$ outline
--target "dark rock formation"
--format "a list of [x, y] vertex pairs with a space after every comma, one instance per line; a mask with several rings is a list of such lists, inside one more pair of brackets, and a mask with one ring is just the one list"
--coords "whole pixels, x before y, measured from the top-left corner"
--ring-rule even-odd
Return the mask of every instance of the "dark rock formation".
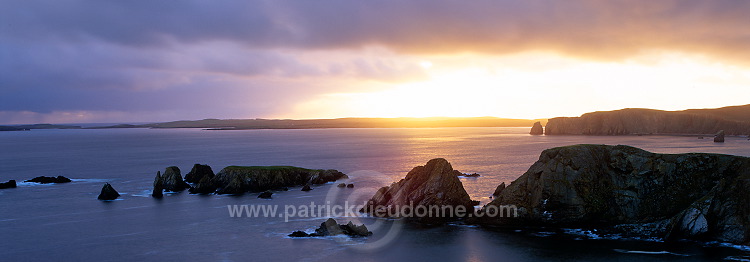
[[162, 183], [164, 190], [174, 192], [180, 192], [191, 187], [182, 179], [181, 173], [179, 168], [175, 166], [171, 166], [166, 168], [166, 169], [162, 176]]
[[517, 207], [517, 218], [508, 212], [505, 217], [483, 218], [478, 223], [489, 225], [518, 226], [593, 227], [616, 230], [641, 236], [647, 232], [653, 237], [674, 238], [696, 238], [750, 244], [750, 189], [750, 158], [729, 155], [694, 153], [688, 154], [656, 154], [628, 146], [576, 145], [545, 150], [529, 170], [506, 188], [482, 210], [488, 211], [490, 207]]
[[481, 202], [476, 200], [472, 200], [471, 202], [472, 206], [478, 206]]
[[309, 234], [306, 233], [302, 231], [295, 231], [287, 236], [292, 237], [309, 237]]
[[453, 170], [452, 173], [452, 174], [456, 176], [471, 177], [480, 177], [480, 174], [476, 173], [469, 174], [467, 173], [463, 173], [457, 170]]
[[0, 183], [0, 189], [12, 188], [16, 188], [17, 186], [16, 181], [14, 180], [9, 180], [8, 182]]
[[349, 188], [354, 188], [354, 184], [347, 184], [346, 187]]
[[337, 187], [342, 188], [346, 187], [348, 185], [344, 183], [341, 183], [337, 185]]
[[27, 182], [33, 182], [45, 184], [50, 183], [66, 183], [71, 182], [71, 180], [63, 176], [51, 177], [41, 176], [28, 180], [24, 181]]
[[303, 186], [301, 190], [302, 191], [309, 191], [313, 190], [309, 184], [307, 184]]
[[164, 189], [161, 175], [160, 171], [157, 171], [157, 173], [153, 183], [153, 186], [152, 197], [154, 197], [158, 198], [163, 197], [163, 191]]
[[351, 221], [346, 224], [339, 224], [332, 218], [328, 218], [325, 222], [321, 223], [320, 227], [315, 230], [315, 233], [310, 234], [300, 231], [296, 231], [289, 235], [290, 236], [295, 235], [295, 237], [299, 237], [308, 236], [312, 237], [321, 236], [332, 236], [344, 234], [348, 236], [355, 237], [363, 237], [372, 235], [372, 232], [369, 231], [365, 225], [354, 225]]
[[318, 170], [287, 166], [230, 166], [223, 169], [214, 177], [213, 181], [218, 189], [217, 193], [222, 194], [240, 194], [246, 192], [259, 192], [286, 187], [299, 186], [310, 184], [321, 184], [338, 180], [344, 178], [349, 178], [344, 174], [335, 170]]
[[721, 143], [725, 142], [725, 134], [724, 130], [721, 130], [715, 134], [714, 137], [714, 142]]
[[109, 183], [105, 183], [98, 198], [100, 200], [113, 200], [119, 197], [120, 195]]
[[[402, 210], [413, 207], [416, 211], [418, 206], [433, 207], [452, 206], [454, 211], [459, 210], [472, 210], [473, 205], [469, 196], [463, 187], [461, 182], [454, 172], [453, 168], [447, 160], [440, 158], [430, 160], [425, 166], [417, 166], [408, 173], [405, 178], [396, 183], [379, 189], [364, 208], [360, 211], [376, 216], [385, 217], [394, 216], [389, 214], [397, 214], [396, 210]], [[416, 218], [417, 222], [432, 223], [439, 223], [455, 219], [457, 214], [455, 212], [448, 214], [435, 214]], [[396, 215], [395, 217], [408, 217], [405, 212], [400, 216]]]
[[273, 194], [273, 192], [269, 191], [265, 191], [263, 192], [257, 196], [259, 197], [257, 198], [267, 199], [271, 199]]
[[562, 117], [549, 119], [544, 131], [546, 135], [624, 135], [647, 134], [712, 134], [719, 130], [725, 130], [728, 135], [744, 135], [750, 127], [750, 105], [745, 107], [744, 119], [738, 115], [732, 117], [719, 114], [714, 114], [709, 111], [692, 110], [680, 111], [666, 111], [646, 109], [625, 109], [613, 111], [587, 113], [579, 117]]
[[184, 180], [189, 183], [198, 183], [206, 176], [210, 176], [212, 179], [215, 175], [213, 171], [210, 166], [207, 165], [195, 164], [194, 165], [189, 173], [185, 175], [185, 179]]
[[534, 123], [530, 131], [530, 134], [533, 135], [543, 135], [544, 133], [544, 128], [542, 127], [541, 122], [538, 121]]
[[[196, 183], [189, 189], [189, 193], [194, 194], [208, 194], [216, 192], [217, 188], [214, 177], [213, 175], [209, 176], [210, 175], [205, 175]], [[231, 189], [229, 190], [233, 190], [235, 189]]]
[[495, 197], [499, 196], [506, 187], [506, 185], [504, 182], [500, 184], [493, 193], [492, 196]]

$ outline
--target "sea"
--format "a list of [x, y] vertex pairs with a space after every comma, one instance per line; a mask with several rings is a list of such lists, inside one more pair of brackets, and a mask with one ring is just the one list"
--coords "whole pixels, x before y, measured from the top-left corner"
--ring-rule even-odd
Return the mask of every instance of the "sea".
[[[723, 261], [750, 261], [750, 248], [722, 243], [707, 243], [687, 241], [663, 242], [656, 239], [632, 239], [601, 235], [590, 229], [575, 229], [542, 231], [500, 230], [456, 223], [440, 226], [421, 226], [397, 220], [368, 217], [354, 212], [301, 212], [303, 207], [360, 204], [379, 188], [400, 180], [413, 168], [435, 158], [445, 158], [462, 173], [478, 173], [481, 177], [460, 179], [471, 197], [485, 205], [499, 183], [509, 183], [524, 173], [537, 159], [544, 149], [575, 144], [629, 145], [660, 153], [706, 152], [750, 156], [750, 141], [744, 137], [728, 137], [725, 143], [715, 143], [708, 137], [701, 139], [695, 136], [531, 136], [528, 128], [359, 128], [352, 129], [244, 130], [158, 129], [113, 129], [43, 130], [0, 132], [0, 182], [14, 179], [19, 182], [16, 189], [0, 189], [0, 261]], [[184, 175], [197, 163], [210, 165], [216, 173], [230, 165], [264, 166], [285, 165], [317, 169], [336, 169], [349, 175], [349, 179], [312, 187], [312, 191], [304, 192], [298, 187], [274, 192], [273, 199], [259, 199], [256, 192], [239, 196], [169, 193], [159, 200], [150, 196], [155, 174], [169, 166], [178, 166]], [[365, 224], [374, 234], [369, 237], [352, 238], [339, 236], [327, 237], [293, 238], [286, 235], [298, 230], [310, 233], [330, 216], [341, 223]], [[61, 176], [71, 178], [74, 182], [62, 184], [37, 184], [23, 181], [36, 176]], [[109, 183], [122, 195], [116, 201], [96, 200], [104, 183]], [[243, 208], [266, 208], [267, 213], [248, 214]], [[354, 188], [336, 187], [340, 182], [354, 184]], [[277, 213], [269, 212], [275, 205]]]

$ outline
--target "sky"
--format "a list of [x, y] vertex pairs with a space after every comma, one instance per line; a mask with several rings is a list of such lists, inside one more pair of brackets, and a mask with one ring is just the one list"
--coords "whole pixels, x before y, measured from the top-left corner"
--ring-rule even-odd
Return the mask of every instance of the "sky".
[[147, 122], [212, 118], [292, 118], [482, 116], [533, 119], [579, 115], [587, 112], [635, 107], [674, 110], [750, 104], [750, 0], [695, 1], [691, 0], [572, 0], [566, 1], [544, 0], [439, 0], [193, 1], [71, 1], [0, 0], [0, 124]]

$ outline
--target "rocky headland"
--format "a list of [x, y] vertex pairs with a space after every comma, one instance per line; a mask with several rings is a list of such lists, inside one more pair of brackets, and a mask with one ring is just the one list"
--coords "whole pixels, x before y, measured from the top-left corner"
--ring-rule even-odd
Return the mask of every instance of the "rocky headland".
[[549, 119], [544, 129], [545, 135], [626, 135], [649, 134], [714, 134], [723, 129], [727, 135], [750, 135], [750, 105], [740, 106], [712, 109], [698, 109], [679, 111], [667, 111], [648, 109], [627, 109], [586, 113], [579, 117], [561, 117]]
[[512, 205], [517, 207], [517, 217], [510, 216], [478, 219], [474, 222], [482, 225], [508, 227], [597, 228], [630, 236], [721, 241], [748, 245], [750, 242], [750, 158], [727, 155], [701, 153], [679, 154], [657, 154], [628, 146], [576, 145], [545, 150], [527, 172], [506, 187], [497, 187], [495, 199], [482, 209]]

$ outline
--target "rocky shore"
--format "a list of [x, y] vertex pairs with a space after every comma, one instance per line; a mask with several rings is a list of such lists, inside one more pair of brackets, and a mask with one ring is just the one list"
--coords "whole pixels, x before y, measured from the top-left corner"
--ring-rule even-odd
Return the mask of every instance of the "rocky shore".
[[518, 209], [518, 217], [483, 218], [473, 221], [478, 224], [490, 226], [513, 227], [532, 226], [566, 228], [597, 228], [630, 236], [720, 241], [746, 245], [750, 243], [750, 158], [727, 155], [698, 153], [684, 154], [655, 154], [630, 146], [576, 145], [545, 150], [528, 171], [505, 188], [498, 187], [495, 199], [486, 206], [484, 210], [491, 206], [515, 205]]

